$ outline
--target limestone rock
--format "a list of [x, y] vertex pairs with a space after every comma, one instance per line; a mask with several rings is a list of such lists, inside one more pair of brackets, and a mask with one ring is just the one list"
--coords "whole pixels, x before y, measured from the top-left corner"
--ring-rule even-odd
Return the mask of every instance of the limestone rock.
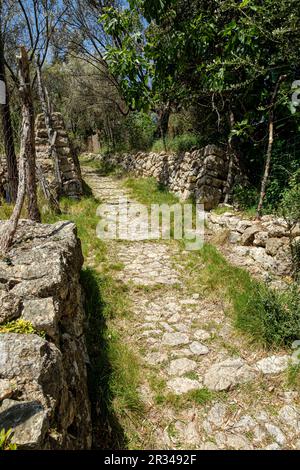
[[209, 353], [209, 348], [206, 346], [196, 341], [192, 342], [189, 347], [191, 351], [194, 355], [205, 355]]
[[173, 333], [165, 333], [162, 338], [162, 344], [168, 345], [171, 346], [175, 346], [183, 344], [188, 344], [189, 342], [189, 337], [187, 334], [179, 332], [175, 332]]
[[178, 359], [174, 359], [170, 364], [168, 371], [170, 375], [176, 375], [180, 376], [188, 372], [192, 371], [196, 368], [197, 364], [195, 361], [185, 358], [180, 358]]
[[12, 438], [12, 442], [17, 445], [18, 450], [32, 450], [41, 449], [48, 426], [48, 419], [47, 414], [43, 407], [38, 402], [32, 401], [16, 401], [7, 399], [3, 401], [2, 405], [0, 407], [0, 429], [5, 429], [5, 431], [12, 429], [13, 433]]
[[171, 391], [177, 395], [179, 395], [201, 388], [201, 384], [196, 380], [191, 379], [182, 377], [177, 377], [173, 379], [172, 379], [167, 382], [167, 386]]
[[290, 359], [291, 358], [287, 355], [281, 356], [277, 356], [273, 355], [275, 356], [270, 356], [266, 358], [262, 359], [256, 363], [256, 368], [261, 372], [266, 375], [273, 374], [275, 374], [283, 372], [288, 366]]
[[259, 247], [265, 247], [268, 239], [268, 232], [264, 231], [259, 231], [261, 232], [257, 232], [254, 237], [253, 245]]
[[30, 322], [36, 329], [40, 331], [44, 331], [49, 337], [55, 340], [58, 335], [57, 316], [54, 305], [53, 298], [49, 297], [50, 298], [35, 299], [25, 300], [22, 313], [22, 318], [25, 320]]
[[244, 231], [241, 237], [241, 245], [243, 246], [247, 246], [252, 245], [255, 235], [262, 229], [257, 225], [251, 225]]
[[204, 377], [204, 385], [208, 388], [216, 391], [227, 390], [235, 386], [235, 385], [245, 383], [254, 379], [256, 373], [247, 365], [243, 359], [238, 358], [236, 359], [228, 359], [222, 362], [215, 364], [209, 368]]
[[279, 445], [284, 445], [286, 441], [286, 437], [278, 427], [271, 423], [266, 423], [265, 426], [270, 435], [272, 436]]
[[0, 379], [0, 402], [7, 398], [9, 398], [13, 395], [14, 389], [13, 385], [12, 385], [11, 381], [10, 381], [6, 379]]
[[268, 238], [268, 239], [266, 243], [266, 252], [267, 254], [275, 257], [278, 251], [284, 244], [288, 244], [289, 240], [287, 237], [282, 237], [278, 238]]

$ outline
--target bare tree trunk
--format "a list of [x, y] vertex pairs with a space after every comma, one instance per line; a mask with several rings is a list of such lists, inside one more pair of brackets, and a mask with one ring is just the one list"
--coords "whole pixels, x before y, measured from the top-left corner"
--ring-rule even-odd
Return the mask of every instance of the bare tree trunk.
[[166, 139], [168, 131], [169, 122], [170, 114], [170, 109], [168, 104], [166, 105], [165, 105], [159, 110], [158, 115], [158, 122], [159, 132], [161, 137], [163, 141], [164, 150], [167, 151], [167, 146]]
[[265, 165], [264, 172], [261, 185], [260, 197], [257, 209], [256, 216], [259, 220], [262, 214], [263, 203], [265, 198], [267, 185], [269, 179], [271, 164], [272, 152], [274, 137], [274, 110], [279, 89], [281, 83], [286, 79], [286, 75], [281, 75], [276, 83], [274, 91], [271, 99], [270, 106], [269, 116], [268, 135], [268, 145]]
[[[14, 142], [13, 130], [10, 111], [9, 98], [8, 88], [6, 85], [6, 103], [0, 106], [2, 118], [2, 123], [3, 137], [6, 157], [8, 177], [9, 197], [12, 202], [15, 202], [17, 197], [18, 183], [18, 175], [16, 155], [15, 151]], [[4, 59], [4, 46], [1, 28], [1, 17], [0, 19], [0, 79], [6, 84], [5, 64]], [[1, 8], [0, 10], [0, 18], [1, 16]]]
[[38, 222], [42, 221], [38, 207], [37, 198], [36, 171], [36, 164], [35, 141], [34, 126], [35, 122], [34, 115], [34, 110], [30, 80], [30, 75], [28, 55], [25, 48], [21, 46], [21, 55], [19, 61], [20, 88], [20, 92], [22, 100], [22, 111], [27, 117], [30, 129], [26, 136], [28, 138], [25, 142], [26, 160], [25, 159], [26, 171], [26, 184], [27, 206], [28, 217], [32, 220]]
[[44, 116], [45, 123], [47, 131], [50, 148], [50, 152], [54, 163], [56, 183], [58, 187], [58, 193], [60, 193], [62, 189], [62, 181], [59, 164], [59, 159], [56, 146], [56, 139], [57, 133], [53, 129], [52, 123], [51, 108], [50, 102], [42, 80], [42, 76], [41, 67], [38, 59], [37, 70], [37, 78], [39, 98], [40, 100]]
[[[22, 118], [21, 141], [19, 161], [19, 180], [17, 197], [15, 206], [11, 217], [4, 228], [0, 238], [0, 247], [1, 253], [6, 254], [10, 247], [11, 247], [21, 213], [24, 202], [26, 190], [26, 182], [27, 178], [26, 171], [26, 160], [28, 153], [31, 149], [28, 143], [31, 139], [31, 117], [29, 108], [24, 97], [26, 96], [26, 85], [24, 82], [24, 78], [22, 75], [21, 89], [21, 93], [23, 101], [22, 112]], [[22, 73], [20, 69], [20, 77]], [[20, 65], [22, 61], [20, 58]]]
[[232, 141], [232, 133], [231, 133], [234, 127], [235, 121], [234, 115], [232, 111], [230, 110], [229, 114], [230, 128], [230, 136], [228, 142], [229, 164], [228, 168], [227, 179], [225, 189], [225, 194], [224, 203], [228, 205], [230, 193], [233, 185], [233, 174], [234, 162], [236, 158], [235, 150]]
[[57, 200], [53, 194], [45, 177], [41, 168], [37, 162], [36, 167], [37, 177], [44, 195], [44, 196], [48, 202], [51, 209], [57, 214], [61, 214], [61, 212], [59, 204]]

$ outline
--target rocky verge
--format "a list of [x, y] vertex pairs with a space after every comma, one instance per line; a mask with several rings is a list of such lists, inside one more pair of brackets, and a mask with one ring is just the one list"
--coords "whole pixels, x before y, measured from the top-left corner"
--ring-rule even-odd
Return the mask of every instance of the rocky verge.
[[[134, 155], [130, 154], [122, 154], [98, 156], [102, 162], [111, 165], [115, 165], [120, 167], [136, 176], [147, 177], [153, 177], [181, 199], [185, 200], [191, 197], [200, 203], [204, 204], [205, 210], [209, 210], [215, 207], [222, 201], [228, 172], [228, 157], [224, 151], [214, 145], [209, 145], [202, 149], [178, 154], [162, 152], [160, 154], [151, 152], [150, 153], [140, 152]], [[234, 171], [236, 179], [241, 178], [240, 173], [236, 167]]]
[[217, 215], [213, 213], [207, 214], [207, 222], [208, 228], [218, 235], [218, 233], [222, 242], [227, 242], [230, 247], [226, 254], [229, 260], [233, 264], [246, 268], [253, 274], [259, 275], [263, 279], [272, 283], [274, 287], [283, 287], [280, 278], [291, 275], [292, 267], [291, 249], [290, 244], [300, 241], [300, 225], [297, 226], [290, 232], [286, 221], [282, 218], [277, 218], [271, 215], [263, 216], [260, 221], [247, 219], [233, 212], [228, 211], [221, 215]]
[[68, 222], [61, 222], [51, 225], [37, 224], [23, 219], [19, 225], [14, 245], [8, 260], [0, 259], [0, 331], [5, 331], [5, 327], [15, 320], [23, 320], [32, 325], [35, 333], [28, 334], [24, 333], [4, 332], [0, 333], [0, 429], [14, 429], [13, 440], [20, 449], [86, 449], [91, 447], [91, 430], [90, 407], [87, 384], [87, 372], [86, 365], [88, 361], [84, 332], [85, 320], [79, 276], [83, 260], [80, 242], [77, 237], [75, 224]]

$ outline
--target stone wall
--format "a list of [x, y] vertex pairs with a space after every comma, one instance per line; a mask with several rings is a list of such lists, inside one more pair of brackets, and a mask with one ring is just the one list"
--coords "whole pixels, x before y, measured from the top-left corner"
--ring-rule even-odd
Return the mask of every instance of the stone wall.
[[154, 177], [161, 183], [167, 187], [174, 193], [184, 200], [193, 197], [198, 202], [203, 203], [206, 210], [209, 210], [215, 207], [222, 201], [227, 177], [228, 167], [228, 159], [226, 153], [214, 145], [209, 145], [202, 149], [180, 154], [168, 154], [164, 152], [159, 153], [148, 153], [140, 152], [135, 155], [127, 154], [104, 156], [100, 157], [103, 161], [120, 166], [125, 170], [132, 173], [137, 176], [148, 177]]
[[27, 321], [35, 328], [36, 334], [0, 332], [0, 429], [14, 429], [13, 440], [20, 449], [88, 449], [91, 445], [91, 429], [90, 406], [88, 394], [86, 365], [88, 361], [84, 333], [85, 319], [79, 275], [83, 260], [80, 241], [77, 237], [75, 224], [66, 221], [50, 225], [37, 224], [23, 219], [19, 225], [14, 245], [7, 260], [0, 259], [0, 327], [18, 319]]
[[290, 235], [287, 224], [284, 219], [275, 217], [271, 215], [263, 216], [260, 221], [246, 219], [234, 212], [227, 212], [221, 215], [211, 213], [207, 215], [207, 227], [220, 236], [220, 239], [229, 244], [230, 248], [227, 252], [228, 257], [231, 262], [236, 265], [247, 268], [253, 274], [255, 274], [272, 283], [274, 287], [283, 287], [281, 279], [286, 276], [290, 276], [292, 271], [291, 253], [290, 244], [290, 236], [293, 243], [300, 240], [300, 225], [296, 226]]
[[[61, 113], [56, 112], [52, 114], [52, 122], [53, 128], [57, 133], [56, 141], [55, 143], [58, 155], [59, 165], [59, 169], [63, 185], [62, 191], [63, 195], [74, 197], [80, 197], [82, 194], [82, 184], [79, 164], [75, 154], [72, 150]], [[54, 162], [50, 154], [50, 149], [47, 130], [45, 126], [44, 117], [43, 113], [36, 116], [36, 140], [36, 154], [37, 160], [48, 180], [53, 188], [55, 187], [55, 171]]]

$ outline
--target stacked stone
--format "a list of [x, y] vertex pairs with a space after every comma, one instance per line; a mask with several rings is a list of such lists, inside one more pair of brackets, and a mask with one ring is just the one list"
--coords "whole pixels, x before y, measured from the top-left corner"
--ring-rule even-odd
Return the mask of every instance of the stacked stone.
[[217, 206], [222, 200], [227, 177], [228, 167], [228, 160], [225, 152], [214, 145], [208, 145], [205, 148], [182, 154], [169, 154], [162, 152], [158, 154], [152, 152], [148, 153], [140, 152], [135, 155], [126, 154], [118, 155], [113, 155], [102, 157], [109, 164], [120, 166], [126, 171], [142, 177], [153, 177], [166, 186], [181, 199], [185, 200], [192, 196], [198, 202], [204, 204], [205, 210], [209, 210]]
[[[56, 112], [52, 114], [52, 122], [53, 128], [57, 135], [55, 143], [58, 155], [59, 169], [62, 181], [62, 194], [71, 197], [80, 197], [82, 194], [82, 185], [81, 178], [77, 171], [75, 157], [72, 152], [69, 140], [61, 113]], [[36, 151], [37, 161], [40, 165], [46, 177], [52, 188], [56, 188], [55, 177], [55, 164], [50, 154], [50, 149], [47, 130], [45, 124], [43, 114], [39, 114], [36, 119], [36, 136], [35, 140], [36, 144]]]
[[231, 255], [233, 263], [246, 267], [255, 268], [267, 281], [270, 276], [289, 276], [292, 271], [292, 264], [290, 243], [300, 243], [300, 224], [296, 225], [291, 232], [286, 222], [283, 218], [277, 218], [271, 215], [263, 216], [260, 221], [245, 219], [233, 212], [227, 212], [221, 215], [209, 214], [207, 219], [208, 227], [217, 233], [226, 233], [227, 240], [231, 245]]
[[[84, 331], [86, 318], [83, 307], [80, 275], [83, 259], [80, 242], [77, 237], [76, 226], [70, 222], [59, 222], [53, 225], [39, 224], [26, 220], [20, 220], [16, 235], [16, 242], [10, 253], [12, 263], [9, 265], [0, 259], [1, 278], [0, 283], [0, 328], [15, 320], [24, 321], [33, 327], [32, 333], [20, 333], [0, 332], [0, 429], [13, 429], [13, 440], [19, 449], [89, 449], [91, 445], [91, 427], [90, 404], [87, 383], [87, 365], [88, 359]], [[5, 224], [0, 223], [0, 232]]]

